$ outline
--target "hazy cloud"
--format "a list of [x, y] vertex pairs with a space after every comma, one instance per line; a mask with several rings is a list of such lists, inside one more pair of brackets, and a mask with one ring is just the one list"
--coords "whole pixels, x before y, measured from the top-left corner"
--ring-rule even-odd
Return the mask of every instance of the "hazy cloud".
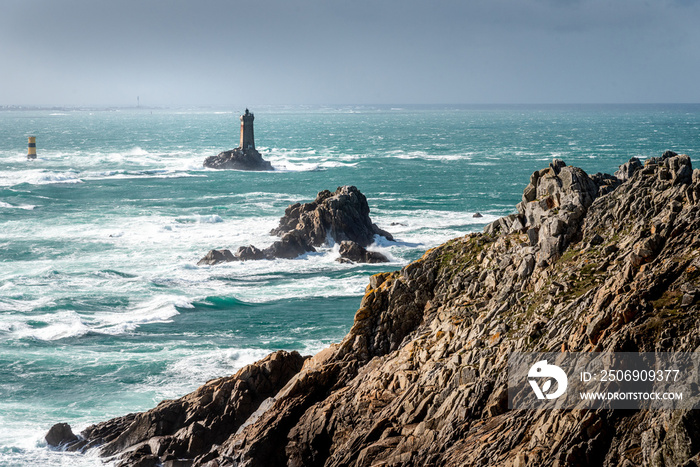
[[6, 0], [0, 2], [0, 104], [100, 105], [133, 105], [138, 94], [145, 105], [223, 105], [313, 103], [699, 102], [700, 94], [695, 83], [700, 68], [698, 23], [700, 8], [697, 1], [507, 0], [368, 1], [276, 0], [239, 1], [221, 0], [184, 1]]

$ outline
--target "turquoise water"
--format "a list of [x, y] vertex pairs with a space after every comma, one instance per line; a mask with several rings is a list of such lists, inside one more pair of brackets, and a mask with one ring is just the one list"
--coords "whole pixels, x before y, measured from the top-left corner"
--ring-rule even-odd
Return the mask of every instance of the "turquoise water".
[[[203, 158], [238, 145], [239, 111], [186, 110], [0, 111], [0, 465], [101, 465], [98, 459], [51, 452], [42, 444], [43, 435], [54, 422], [67, 421], [78, 431], [91, 423], [151, 407], [164, 398], [179, 397], [212, 378], [227, 375], [277, 349], [296, 349], [309, 355], [342, 338], [350, 326], [370, 274], [402, 266], [447, 239], [481, 229], [485, 223], [513, 211], [531, 172], [558, 157], [589, 172], [611, 172], [632, 156], [650, 157], [669, 149], [695, 156], [700, 137], [700, 106], [352, 107], [256, 107], [255, 133], [258, 149], [278, 170], [272, 173], [203, 170]], [[394, 234], [398, 242], [380, 241], [372, 247], [391, 257], [390, 265], [352, 265], [336, 263], [337, 249], [331, 246], [296, 260], [260, 261], [197, 268], [196, 263], [209, 249], [245, 245], [268, 246], [274, 239], [268, 235], [289, 203], [312, 200], [319, 190], [354, 183], [368, 198], [374, 222]], [[37, 161], [26, 161], [26, 136], [37, 135]]]

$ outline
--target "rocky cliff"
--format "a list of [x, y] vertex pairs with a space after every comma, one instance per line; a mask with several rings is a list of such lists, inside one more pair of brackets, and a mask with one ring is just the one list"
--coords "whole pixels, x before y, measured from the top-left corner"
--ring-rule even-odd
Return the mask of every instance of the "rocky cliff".
[[[625, 164], [617, 177], [601, 174], [591, 176], [556, 159], [549, 167], [533, 174], [515, 213], [488, 226], [483, 233], [466, 235], [439, 246], [399, 271], [373, 275], [349, 333], [342, 341], [305, 360], [291, 354], [274, 354], [228, 378], [207, 383], [203, 388], [177, 401], [167, 401], [145, 414], [131, 415], [88, 428], [77, 442], [62, 428], [68, 447], [101, 446], [102, 452], [131, 465], [261, 466], [403, 466], [416, 465], [573, 466], [700, 465], [700, 413], [690, 410], [662, 411], [508, 411], [507, 406], [507, 358], [514, 351], [697, 351], [700, 340], [700, 170], [692, 171], [690, 157], [667, 152], [662, 157]], [[285, 370], [261, 391], [250, 375], [275, 375], [271, 360]]]

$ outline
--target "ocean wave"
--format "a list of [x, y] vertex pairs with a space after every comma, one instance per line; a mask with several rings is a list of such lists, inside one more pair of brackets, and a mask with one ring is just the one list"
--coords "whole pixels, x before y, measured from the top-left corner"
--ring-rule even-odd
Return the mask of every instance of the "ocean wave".
[[182, 170], [162, 168], [163, 169], [133, 170], [116, 170], [97, 172], [85, 172], [79, 174], [81, 179], [90, 181], [101, 180], [112, 180], [144, 179], [152, 178], [156, 179], [179, 178], [206, 177], [202, 174], [192, 174]]
[[[225, 221], [218, 215], [213, 214], [211, 215], [197, 215], [177, 217], [175, 220], [176, 222], [185, 224], [186, 223], [211, 224], [221, 223]], [[171, 227], [167, 230], [172, 230], [172, 226], [167, 226], [165, 227]]]
[[63, 311], [57, 313], [34, 317], [32, 321], [40, 324], [30, 325], [26, 323], [18, 323], [13, 325], [11, 329], [15, 338], [23, 339], [27, 338], [44, 341], [51, 341], [84, 336], [90, 331], [89, 327], [75, 311]]
[[79, 177], [79, 173], [75, 171], [57, 172], [47, 172], [43, 170], [22, 170], [10, 172], [0, 172], [0, 186], [9, 187], [24, 184], [36, 185], [59, 184], [72, 184], [83, 183], [83, 180]]
[[292, 162], [288, 160], [278, 160], [269, 159], [275, 171], [282, 172], [310, 172], [322, 170], [320, 164], [311, 162]]
[[1, 201], [0, 202], [0, 208], [11, 209], [32, 210], [37, 206], [34, 205], [23, 204], [21, 205], [12, 205], [12, 204]]
[[131, 309], [124, 311], [117, 311], [90, 313], [82, 315], [74, 310], [66, 310], [40, 315], [33, 315], [21, 317], [16, 315], [13, 322], [4, 321], [1, 329], [16, 339], [31, 339], [43, 341], [54, 341], [72, 338], [79, 338], [90, 334], [119, 335], [132, 332], [142, 325], [156, 323], [164, 323], [171, 322], [171, 318], [179, 314], [178, 309], [193, 308], [191, 303], [179, 297], [165, 296], [154, 298]]
[[470, 152], [455, 154], [431, 154], [424, 151], [412, 151], [408, 152], [401, 150], [393, 150], [385, 153], [386, 157], [409, 160], [417, 159], [431, 161], [447, 161], [470, 160], [477, 153]]
[[140, 147], [136, 146], [125, 152], [124, 154], [128, 156], [146, 156], [150, 154], [147, 150], [145, 150]]
[[146, 324], [171, 322], [171, 318], [180, 314], [177, 308], [193, 308], [193, 305], [188, 301], [180, 297], [164, 296], [156, 297], [128, 311], [122, 312], [111, 312], [95, 314], [94, 318], [96, 322], [94, 327], [91, 330], [100, 334], [118, 335], [133, 331], [140, 326]]

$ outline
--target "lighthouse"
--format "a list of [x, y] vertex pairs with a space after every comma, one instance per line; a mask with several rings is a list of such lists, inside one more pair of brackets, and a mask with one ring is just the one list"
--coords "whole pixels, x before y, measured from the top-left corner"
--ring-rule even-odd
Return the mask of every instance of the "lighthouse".
[[255, 148], [253, 124], [254, 116], [246, 107], [245, 113], [240, 116], [241, 125], [240, 130], [240, 144], [237, 148], [221, 152], [215, 156], [213, 155], [206, 158], [203, 164], [206, 167], [216, 169], [253, 170], [254, 171], [268, 171], [275, 170], [269, 161], [264, 160], [262, 156]]
[[253, 125], [254, 115], [246, 108], [245, 112], [240, 118], [241, 123], [240, 140], [240, 148], [244, 150], [255, 150]]
[[27, 158], [30, 159], [35, 159], [37, 158], [36, 151], [36, 137], [34, 136], [29, 136], [28, 139], [28, 149]]

